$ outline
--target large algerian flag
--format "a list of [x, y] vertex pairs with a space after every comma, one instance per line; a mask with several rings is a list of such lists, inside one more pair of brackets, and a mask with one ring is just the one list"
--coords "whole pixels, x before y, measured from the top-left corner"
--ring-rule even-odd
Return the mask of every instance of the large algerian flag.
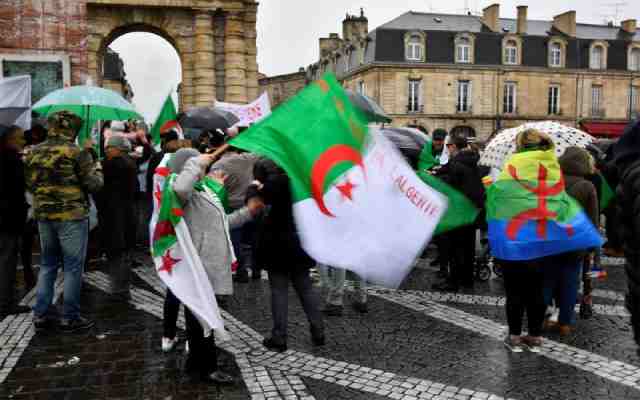
[[332, 75], [328, 74], [320, 80], [310, 85], [293, 98], [275, 110], [272, 115], [232, 140], [230, 144], [271, 158], [285, 170], [290, 179], [294, 203], [293, 212], [303, 248], [318, 262], [353, 271], [369, 281], [393, 287], [400, 284], [432, 235], [436, 225], [446, 209], [446, 199], [421, 181], [390, 142], [377, 132], [369, 132], [363, 115], [352, 106], [343, 90]]
[[[224, 340], [229, 339], [217, 303], [214, 291], [197, 251], [193, 244], [189, 230], [183, 218], [183, 208], [173, 188], [173, 183], [176, 178], [176, 174], [171, 174], [167, 165], [171, 155], [166, 155], [155, 172], [154, 179], [154, 209], [150, 225], [151, 251], [158, 275], [167, 286], [182, 303], [191, 310], [201, 323], [205, 332], [215, 330], [219, 339]], [[219, 199], [221, 208], [223, 202], [224, 192], [221, 186], [206, 178], [196, 185], [196, 190], [208, 191], [209, 195]]]
[[473, 224], [475, 222], [480, 211], [475, 206], [466, 196], [443, 181], [429, 173], [428, 170], [439, 164], [439, 160], [433, 156], [432, 147], [432, 142], [428, 141], [421, 152], [416, 173], [419, 178], [426, 184], [447, 197], [448, 201], [448, 207], [446, 212], [436, 228], [435, 234], [437, 235], [454, 229], [460, 227]]
[[498, 259], [514, 261], [529, 260], [567, 252], [599, 247], [603, 242], [602, 237], [576, 201], [567, 194], [559, 164], [553, 150], [517, 153], [508, 160], [497, 180], [488, 188], [487, 212], [490, 245], [493, 255]]
[[160, 133], [165, 131], [173, 127], [178, 125], [177, 119], [177, 113], [175, 105], [174, 105], [171, 92], [167, 97], [157, 118], [151, 130], [152, 141], [156, 145], [160, 143]]

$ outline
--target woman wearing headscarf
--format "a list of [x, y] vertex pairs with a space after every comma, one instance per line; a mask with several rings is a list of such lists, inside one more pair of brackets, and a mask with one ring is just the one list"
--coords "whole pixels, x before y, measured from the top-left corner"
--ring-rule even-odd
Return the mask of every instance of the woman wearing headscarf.
[[[217, 172], [207, 175], [209, 167], [216, 158], [212, 155], [201, 155], [197, 150], [186, 148], [175, 152], [168, 165], [172, 173], [177, 175], [172, 187], [183, 206], [183, 218], [188, 228], [194, 247], [200, 258], [216, 295], [231, 295], [233, 291], [232, 274], [231, 270], [234, 256], [230, 238], [229, 229], [240, 226], [248, 221], [263, 208], [262, 202], [256, 198], [249, 199], [246, 207], [240, 209], [231, 214], [226, 214], [221, 193], [215, 193], [197, 184], [207, 176], [223, 186], [225, 178], [223, 173]], [[217, 360], [213, 333], [206, 335], [196, 317], [189, 309], [185, 307], [185, 319], [190, 350], [186, 364], [187, 373], [206, 382], [229, 384], [234, 381], [230, 376], [217, 370]]]

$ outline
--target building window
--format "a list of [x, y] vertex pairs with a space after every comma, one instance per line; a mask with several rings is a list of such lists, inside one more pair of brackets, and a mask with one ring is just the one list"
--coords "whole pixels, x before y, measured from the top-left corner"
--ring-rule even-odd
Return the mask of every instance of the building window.
[[408, 104], [407, 108], [408, 112], [413, 113], [422, 111], [422, 108], [420, 102], [421, 85], [421, 81], [416, 79], [410, 79], [408, 89]]
[[640, 72], [640, 47], [632, 47], [629, 52], [629, 70], [638, 72], [639, 70]]
[[419, 35], [415, 34], [410, 36], [407, 42], [406, 55], [407, 60], [414, 61], [422, 61], [423, 57], [422, 55], [423, 51], [423, 44], [422, 37]]
[[560, 87], [557, 85], [553, 85], [549, 87], [548, 104], [548, 115], [556, 115], [560, 114]]
[[516, 114], [517, 84], [514, 82], [507, 82], [504, 87], [503, 112], [505, 114]]
[[365, 82], [363, 81], [359, 81], [358, 84], [357, 88], [357, 92], [362, 95], [366, 95], [366, 89]]
[[604, 113], [602, 109], [602, 86], [594, 85], [592, 88], [592, 106], [591, 111], [592, 117], [596, 118], [600, 118], [604, 117]]
[[456, 63], [471, 63], [471, 41], [467, 37], [461, 38], [457, 40], [456, 49]]
[[630, 105], [631, 111], [630, 109], [631, 117], [634, 118], [640, 118], [640, 87], [638, 86], [633, 86], [631, 87], [630, 96]]
[[504, 48], [504, 63], [510, 65], [518, 65], [518, 43], [514, 40], [508, 40]]
[[562, 65], [562, 46], [561, 44], [557, 42], [553, 42], [550, 46], [549, 61], [549, 65], [552, 67], [561, 67]]
[[590, 61], [590, 68], [598, 70], [604, 69], [604, 47], [600, 45], [595, 45], [591, 48]]
[[471, 90], [472, 86], [470, 81], [459, 81], [458, 83], [457, 102], [457, 106], [456, 110], [460, 113], [464, 113], [471, 112], [471, 97], [472, 95]]

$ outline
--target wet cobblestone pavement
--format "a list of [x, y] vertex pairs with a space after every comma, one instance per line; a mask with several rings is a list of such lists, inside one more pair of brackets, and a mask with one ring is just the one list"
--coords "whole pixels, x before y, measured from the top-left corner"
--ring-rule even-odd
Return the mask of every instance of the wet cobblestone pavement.
[[[262, 338], [271, 331], [270, 292], [265, 280], [235, 285], [235, 293], [223, 313], [232, 341], [221, 345], [220, 367], [235, 376], [238, 383], [230, 387], [194, 384], [181, 373], [185, 358], [182, 342], [176, 351], [166, 354], [161, 351], [163, 286], [150, 266], [135, 269], [134, 287], [131, 301], [116, 300], [108, 294], [106, 276], [99, 270], [86, 273], [83, 291], [83, 314], [96, 321], [96, 326], [85, 334], [34, 333], [30, 315], [11, 316], [0, 322], [0, 399], [160, 399], [164, 400], [229, 399], [453, 399], [457, 400], [516, 399], [640, 399], [640, 364], [624, 305], [625, 276], [619, 260], [607, 259], [609, 278], [596, 282], [595, 314], [591, 320], [579, 320], [576, 333], [564, 339], [550, 334], [540, 354], [507, 352], [501, 341], [506, 332], [503, 288], [499, 278], [456, 295], [434, 292], [428, 289], [437, 280], [435, 271], [423, 260], [399, 290], [370, 287], [369, 314], [360, 315], [348, 306], [352, 300], [348, 292], [344, 316], [326, 318], [327, 345], [319, 348], [312, 346], [307, 321], [296, 297], [291, 293], [289, 325], [289, 351], [278, 355], [261, 347]], [[34, 296], [27, 294], [22, 303], [32, 302]], [[179, 327], [185, 327], [181, 317]]]

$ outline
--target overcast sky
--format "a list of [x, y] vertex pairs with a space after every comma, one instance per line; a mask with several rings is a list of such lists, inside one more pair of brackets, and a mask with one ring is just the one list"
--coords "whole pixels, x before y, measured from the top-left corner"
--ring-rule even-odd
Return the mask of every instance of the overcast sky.
[[[369, 29], [372, 30], [409, 10], [424, 12], [461, 13], [468, 7], [473, 11], [477, 11], [497, 1], [491, 0], [326, 0], [319, 1], [302, 0], [261, 0], [258, 15], [258, 61], [260, 71], [268, 76], [293, 72], [316, 61], [318, 57], [318, 38], [331, 32], [342, 33], [342, 22], [346, 12], [358, 15], [360, 7], [364, 7], [365, 13], [369, 20]], [[110, 46], [124, 58], [126, 72], [135, 92], [134, 103], [147, 119], [155, 118], [168, 92], [180, 82], [180, 70], [178, 55], [169, 43], [154, 34], [133, 33], [121, 37]], [[635, 18], [640, 19], [640, 0], [627, 0], [627, 5], [621, 5], [618, 10], [609, 4], [626, 1], [618, 0], [501, 0], [501, 17], [515, 18], [517, 5], [529, 5], [529, 19], [550, 19], [555, 15], [570, 10], [576, 10], [578, 22], [601, 23], [605, 20]]]

